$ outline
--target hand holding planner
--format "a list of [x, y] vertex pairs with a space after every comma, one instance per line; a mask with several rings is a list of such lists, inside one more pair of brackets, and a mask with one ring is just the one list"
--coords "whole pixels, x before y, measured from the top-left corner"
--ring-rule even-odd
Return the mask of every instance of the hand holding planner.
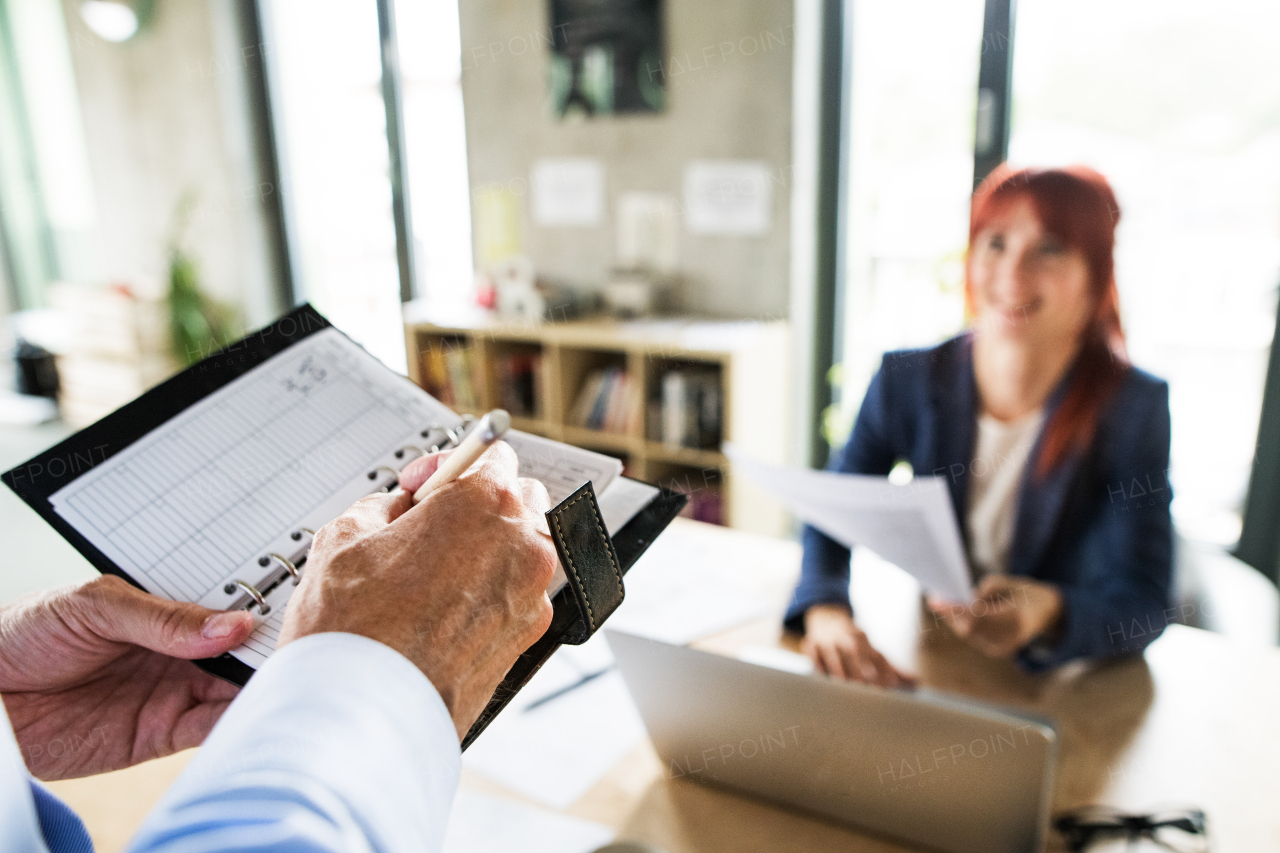
[[553, 611], [545, 591], [560, 560], [549, 537], [541, 532], [539, 521], [550, 505], [545, 489], [522, 488], [517, 478], [518, 461], [511, 447], [498, 441], [448, 489], [436, 490], [415, 506], [412, 496], [439, 463], [437, 459], [406, 468], [401, 477], [402, 491], [368, 496], [317, 532], [305, 573], [289, 604], [278, 645], [315, 633], [339, 631], [368, 636], [402, 653], [428, 677], [448, 707], [461, 740], [518, 656], [546, 631]]
[[87, 583], [38, 593], [0, 608], [0, 691], [29, 771], [43, 780], [74, 778], [120, 769], [200, 744], [240, 689], [200, 670], [187, 659], [214, 657], [240, 645], [253, 629], [253, 617], [244, 611], [218, 612], [191, 603], [170, 601], [140, 590], [118, 577], [104, 576]]

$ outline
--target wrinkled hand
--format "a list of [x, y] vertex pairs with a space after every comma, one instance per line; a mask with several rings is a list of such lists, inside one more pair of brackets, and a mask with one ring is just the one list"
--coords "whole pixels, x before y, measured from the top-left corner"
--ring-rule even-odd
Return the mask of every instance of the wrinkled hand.
[[548, 629], [553, 611], [545, 591], [559, 562], [542, 514], [551, 506], [545, 488], [534, 480], [519, 480], [516, 453], [504, 442], [497, 442], [464, 474], [413, 506], [412, 494], [434, 472], [444, 454], [434, 454], [407, 465], [401, 475], [401, 491], [367, 497], [317, 532], [302, 579], [289, 602], [278, 646], [310, 634], [329, 631], [349, 632], [372, 638], [403, 654], [427, 676], [446, 703], [461, 740], [517, 658]]
[[0, 609], [0, 691], [29, 771], [43, 780], [73, 778], [122, 768], [201, 744], [239, 689], [203, 672], [186, 659], [213, 657], [240, 645], [252, 630], [253, 620], [249, 613], [212, 611], [190, 603], [168, 601], [137, 589], [118, 577], [105, 576], [86, 583], [29, 596]]
[[848, 607], [824, 604], [811, 606], [805, 613], [805, 636], [802, 642], [802, 650], [813, 662], [817, 671], [839, 678], [886, 687], [908, 686], [914, 683], [914, 679], [893, 667], [882, 654], [871, 645], [864, 632], [855, 625]]
[[1053, 641], [1059, 631], [1063, 607], [1062, 594], [1056, 586], [1019, 577], [1003, 575], [987, 575], [979, 584], [973, 601], [968, 604], [958, 605], [930, 598], [928, 605], [940, 620], [946, 622], [958, 636], [989, 657], [1010, 658], [1035, 639], [1041, 637]]

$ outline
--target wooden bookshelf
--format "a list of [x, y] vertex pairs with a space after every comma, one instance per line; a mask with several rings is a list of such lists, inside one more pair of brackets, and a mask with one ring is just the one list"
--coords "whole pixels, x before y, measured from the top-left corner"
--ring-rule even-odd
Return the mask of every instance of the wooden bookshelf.
[[[647, 408], [668, 369], [711, 368], [719, 371], [722, 413], [722, 437], [763, 461], [784, 463], [789, 442], [789, 342], [786, 322], [715, 322], [668, 319], [626, 322], [602, 320], [536, 324], [497, 321], [466, 326], [414, 322], [406, 325], [409, 376], [424, 387], [423, 353], [467, 349], [476, 406], [460, 409], [476, 415], [500, 405], [499, 362], [505, 354], [535, 354], [541, 356], [541, 377], [534, 416], [513, 416], [515, 428], [623, 458], [628, 476], [695, 493], [705, 489], [718, 493], [724, 524], [778, 536], [786, 532], [788, 522], [784, 510], [769, 496], [733, 473], [719, 449], [667, 445], [647, 430]], [[623, 368], [632, 379], [628, 386], [637, 415], [624, 431], [610, 432], [572, 424], [572, 408], [591, 372], [612, 366]]]

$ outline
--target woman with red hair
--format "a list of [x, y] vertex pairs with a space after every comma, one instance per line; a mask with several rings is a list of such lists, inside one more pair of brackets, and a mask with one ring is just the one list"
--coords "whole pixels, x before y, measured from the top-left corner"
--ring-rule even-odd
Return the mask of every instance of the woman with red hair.
[[[1140, 652], [1168, 622], [1172, 540], [1167, 473], [1170, 433], [1167, 384], [1128, 364], [1119, 316], [1113, 254], [1119, 207], [1105, 177], [1087, 167], [1012, 170], [1005, 165], [984, 180], [974, 197], [965, 277], [970, 330], [934, 348], [888, 353], [869, 387], [849, 441], [834, 461], [834, 471], [882, 475], [905, 459], [919, 475], [945, 475], [977, 585], [975, 601], [962, 605], [929, 601], [936, 618], [988, 656], [1015, 658], [1030, 670], [1047, 668], [1075, 658], [1096, 658]], [[908, 681], [870, 645], [855, 624], [848, 597], [850, 551], [812, 527], [805, 527], [803, 572], [786, 617], [787, 628], [805, 633], [804, 648], [821, 672], [887, 686]]]

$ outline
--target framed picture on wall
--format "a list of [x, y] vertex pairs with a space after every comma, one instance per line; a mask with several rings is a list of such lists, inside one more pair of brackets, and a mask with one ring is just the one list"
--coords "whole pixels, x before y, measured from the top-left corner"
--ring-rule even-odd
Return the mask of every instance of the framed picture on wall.
[[662, 111], [665, 101], [665, 88], [663, 68], [662, 0], [548, 0], [554, 36], [549, 77], [552, 109], [559, 118], [572, 114], [595, 116]]

